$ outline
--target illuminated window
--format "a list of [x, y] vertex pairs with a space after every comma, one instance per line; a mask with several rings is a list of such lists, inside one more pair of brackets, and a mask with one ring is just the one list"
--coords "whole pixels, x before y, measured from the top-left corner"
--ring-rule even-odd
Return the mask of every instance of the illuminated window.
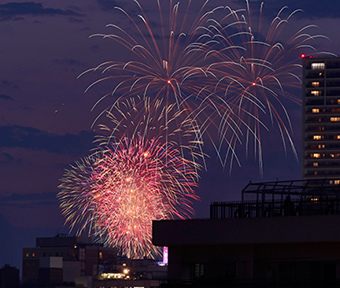
[[314, 108], [313, 110], [312, 108], [312, 113], [319, 113], [320, 110], [318, 108]]
[[321, 95], [321, 91], [316, 90], [312, 90], [311, 93], [311, 95], [316, 96], [320, 96]]
[[103, 253], [101, 252], [99, 252], [99, 258], [102, 259], [103, 257]]
[[25, 256], [28, 257], [29, 257], [29, 253], [26, 253]]
[[336, 135], [335, 138], [339, 140], [340, 140], [340, 135]]
[[340, 121], [340, 117], [330, 117], [330, 121], [333, 122], [339, 122]]
[[313, 167], [318, 167], [318, 162], [314, 162], [313, 165]]
[[321, 140], [322, 138], [322, 136], [320, 135], [314, 135], [313, 138], [313, 140]]
[[35, 253], [33, 251], [32, 256], [33, 257], [35, 257]]
[[340, 154], [338, 153], [330, 153], [330, 157], [333, 158], [339, 158], [340, 156]]
[[324, 69], [325, 67], [325, 63], [312, 63], [311, 65], [311, 69], [315, 70], [318, 69]]
[[337, 104], [340, 104], [340, 99], [337, 99]]
[[320, 145], [322, 144], [318, 145], [318, 149], [320, 149], [325, 148], [325, 145], [324, 144]]
[[319, 153], [312, 153], [311, 156], [313, 158], [320, 158], [321, 156], [321, 154]]
[[313, 87], [319, 87], [320, 83], [321, 82], [313, 82], [311, 83]]
[[340, 184], [340, 180], [334, 180], [334, 184], [337, 185], [339, 185]]

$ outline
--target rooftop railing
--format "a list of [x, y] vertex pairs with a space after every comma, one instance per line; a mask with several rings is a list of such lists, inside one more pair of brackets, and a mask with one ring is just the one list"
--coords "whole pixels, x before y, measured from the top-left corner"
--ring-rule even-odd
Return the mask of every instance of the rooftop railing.
[[256, 183], [250, 183], [242, 190], [242, 201], [236, 202], [213, 202], [210, 206], [210, 219], [239, 218], [273, 217], [284, 216], [295, 216], [318, 215], [329, 215], [340, 214], [340, 189], [339, 185], [334, 185], [334, 180], [326, 179], [315, 179], [311, 180], [285, 181], [280, 181]]

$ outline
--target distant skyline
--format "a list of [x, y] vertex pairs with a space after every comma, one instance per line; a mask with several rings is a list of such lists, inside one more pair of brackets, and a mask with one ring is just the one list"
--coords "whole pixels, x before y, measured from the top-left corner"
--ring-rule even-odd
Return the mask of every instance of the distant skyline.
[[[21, 248], [35, 246], [35, 237], [53, 236], [57, 233], [68, 233], [68, 227], [63, 227], [64, 220], [60, 213], [56, 196], [58, 192], [57, 186], [65, 168], [77, 160], [89, 154], [95, 132], [91, 125], [97, 115], [98, 111], [91, 112], [92, 106], [101, 95], [91, 92], [84, 94], [84, 90], [93, 80], [92, 76], [77, 78], [80, 73], [118, 55], [125, 57], [124, 50], [112, 41], [106, 41], [99, 37], [89, 39], [90, 34], [107, 32], [106, 24], [122, 21], [114, 7], [118, 5], [133, 13], [135, 5], [132, 0], [117, 1], [105, 0], [63, 0], [25, 1], [4, 1], [0, 5], [0, 30], [1, 36], [0, 55], [1, 59], [0, 80], [0, 170], [1, 176], [0, 199], [0, 253], [5, 256], [0, 258], [0, 267], [7, 263], [21, 268]], [[213, 156], [208, 160], [208, 171], [201, 171], [200, 188], [196, 191], [202, 200], [194, 205], [196, 209], [196, 218], [209, 218], [209, 203], [217, 201], [240, 200], [241, 190], [250, 180], [254, 182], [293, 179], [301, 179], [300, 165], [289, 150], [285, 156], [277, 130], [273, 130], [264, 135], [264, 175], [262, 179], [258, 171], [258, 164], [251, 154], [247, 160], [242, 155], [242, 168], [235, 165], [230, 176], [228, 168], [224, 170]], [[340, 54], [340, 39], [337, 34], [340, 23], [340, 2], [335, 0], [322, 2], [316, 0], [284, 1], [267, 0], [264, 5], [265, 17], [271, 19], [280, 8], [286, 5], [292, 10], [299, 8], [305, 11], [291, 22], [298, 25], [310, 23], [319, 26], [316, 32], [327, 36], [330, 40], [316, 42], [318, 50]], [[297, 104], [287, 108], [293, 124], [293, 138], [299, 157], [301, 149], [301, 109]], [[245, 0], [212, 0], [209, 6], [228, 5], [232, 7], [244, 6]], [[154, 13], [157, 9], [156, 0], [139, 0], [148, 13]], [[249, 1], [257, 10], [261, 1]], [[297, 89], [296, 92], [300, 98], [301, 89]]]

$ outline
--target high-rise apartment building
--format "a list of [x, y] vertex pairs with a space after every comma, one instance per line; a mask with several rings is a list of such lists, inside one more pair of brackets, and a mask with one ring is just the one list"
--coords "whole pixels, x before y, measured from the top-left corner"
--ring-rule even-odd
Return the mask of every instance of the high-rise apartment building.
[[303, 59], [303, 85], [302, 90], [303, 114], [302, 134], [303, 138], [302, 171], [304, 179], [326, 178], [330, 179], [329, 184], [340, 185], [340, 57], [321, 58], [304, 56]]

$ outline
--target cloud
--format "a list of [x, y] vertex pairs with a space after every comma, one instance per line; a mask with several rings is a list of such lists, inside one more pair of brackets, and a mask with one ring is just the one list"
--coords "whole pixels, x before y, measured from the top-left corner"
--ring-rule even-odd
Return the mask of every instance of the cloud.
[[[299, 19], [304, 18], [312, 19], [325, 18], [340, 18], [340, 1], [336, 0], [327, 0], [327, 4], [323, 4], [318, 0], [302, 0], [298, 1], [294, 0], [285, 0], [283, 3], [282, 0], [272, 0], [264, 2], [264, 8], [263, 12], [265, 17], [269, 16], [272, 17], [274, 13], [276, 14], [280, 9], [284, 7], [288, 7], [287, 11], [291, 12], [297, 9], [302, 9], [304, 13], [297, 13]], [[260, 6], [263, 1], [254, 0], [250, 0], [249, 3], [252, 11], [258, 11]], [[245, 8], [245, 0], [234, 0], [233, 2], [242, 7]], [[232, 4], [230, 8], [235, 8]]]
[[13, 98], [7, 95], [1, 94], [0, 95], [0, 101], [1, 99], [6, 100], [13, 101]]
[[124, 2], [123, 1], [109, 0], [97, 0], [99, 5], [101, 9], [105, 11], [108, 10], [112, 10], [117, 6], [123, 7], [122, 6]]
[[22, 194], [14, 193], [10, 195], [6, 196], [0, 196], [0, 207], [3, 206], [9, 207], [10, 206], [18, 208], [22, 207], [48, 205], [54, 205], [59, 202], [58, 201], [56, 195], [58, 194], [55, 192], [49, 192], [45, 193], [40, 193]]
[[15, 162], [15, 158], [11, 155], [7, 153], [1, 153], [0, 156], [0, 162], [1, 164], [5, 164], [14, 163]]
[[17, 84], [14, 83], [14, 82], [6, 80], [2, 80], [0, 83], [0, 86], [10, 88], [18, 88]]
[[53, 60], [53, 62], [60, 65], [75, 66], [83, 66], [83, 65], [80, 61], [73, 59], [68, 58], [66, 59], [57, 59]]
[[83, 63], [77, 60], [69, 58], [64, 58], [66, 59], [54, 59], [53, 62], [54, 63], [60, 66], [62, 66], [64, 71], [77, 71], [72, 67], [82, 67], [84, 66]]
[[63, 154], [67, 155], [80, 156], [88, 153], [92, 147], [92, 143], [94, 135], [92, 132], [82, 131], [77, 135], [70, 134], [60, 135], [55, 135], [33, 128], [14, 125], [12, 126], [6, 126], [0, 127], [0, 147], [14, 148], [16, 147], [30, 149], [36, 151], [40, 150], [58, 154]]
[[27, 15], [34, 16], [42, 16], [47, 15], [52, 16], [56, 15], [73, 16], [82, 16], [76, 12], [69, 10], [65, 10], [49, 8], [44, 8], [41, 3], [29, 2], [17, 3], [19, 2], [11, 2], [4, 4], [0, 5], [0, 19], [5, 20], [16, 18], [19, 16], [23, 16]]

